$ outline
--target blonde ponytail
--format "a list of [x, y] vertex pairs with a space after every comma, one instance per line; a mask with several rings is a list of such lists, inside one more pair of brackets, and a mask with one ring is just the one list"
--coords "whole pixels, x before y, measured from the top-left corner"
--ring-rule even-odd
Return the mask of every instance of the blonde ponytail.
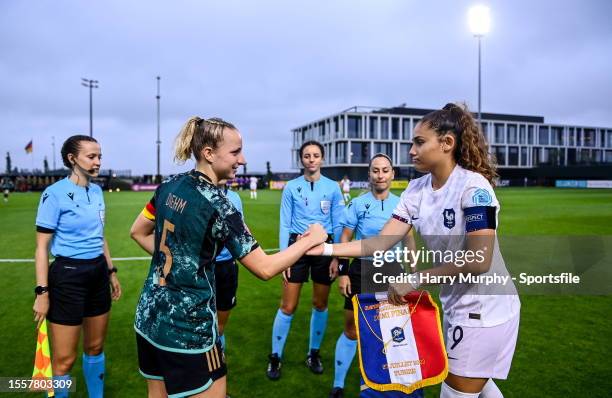
[[193, 155], [196, 160], [200, 160], [201, 152], [206, 146], [216, 149], [223, 141], [223, 133], [225, 128], [236, 130], [234, 125], [219, 118], [203, 119], [197, 116], [189, 118], [175, 139], [175, 161], [181, 164], [188, 160]]
[[175, 140], [175, 154], [174, 158], [177, 163], [181, 164], [188, 160], [191, 156], [191, 148], [193, 137], [198, 125], [202, 119], [197, 116], [192, 117], [186, 122], [177, 136]]

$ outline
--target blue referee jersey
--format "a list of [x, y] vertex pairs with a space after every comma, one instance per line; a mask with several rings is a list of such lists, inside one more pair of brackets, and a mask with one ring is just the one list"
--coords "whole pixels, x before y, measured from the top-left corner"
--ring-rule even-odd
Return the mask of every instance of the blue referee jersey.
[[355, 240], [361, 240], [370, 238], [378, 235], [386, 223], [392, 216], [394, 210], [399, 202], [399, 197], [390, 192], [385, 200], [377, 200], [372, 193], [368, 192], [352, 200], [345, 209], [341, 222], [342, 227], [346, 227], [355, 231]]
[[300, 234], [304, 233], [311, 224], [320, 223], [326, 230], [328, 234], [333, 234], [335, 243], [339, 241], [342, 228], [340, 221], [344, 207], [343, 197], [338, 184], [334, 181], [324, 176], [313, 182], [307, 181], [303, 175], [288, 182], [283, 189], [280, 214], [280, 221], [279, 242], [280, 250], [287, 248], [291, 233]]
[[[236, 192], [229, 190], [226, 191], [226, 196], [238, 211], [243, 216], [243, 206], [240, 197]], [[214, 261], [219, 262], [226, 261], [234, 259], [229, 251], [225, 246]]]
[[67, 177], [47, 187], [43, 193], [40, 200], [36, 220], [37, 230], [43, 230], [54, 233], [51, 243], [51, 254], [56, 257], [60, 256], [81, 259], [92, 259], [103, 254], [104, 237], [103, 236], [105, 211], [105, 206], [102, 189], [96, 184], [90, 184], [86, 187], [78, 186]]

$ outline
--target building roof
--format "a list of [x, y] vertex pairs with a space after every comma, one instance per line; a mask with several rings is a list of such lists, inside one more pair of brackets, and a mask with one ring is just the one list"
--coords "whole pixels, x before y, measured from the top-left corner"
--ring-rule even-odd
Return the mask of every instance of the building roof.
[[[540, 116], [519, 115], [509, 114], [489, 113], [481, 112], [481, 118], [488, 120], [510, 121], [534, 123], [544, 123], [544, 117]], [[388, 108], [382, 108], [371, 110], [371, 113], [397, 114], [404, 115], [412, 115], [423, 116], [435, 110], [431, 109], [413, 108], [403, 107], [392, 107]], [[359, 110], [359, 107], [351, 108], [352, 109]], [[473, 113], [474, 117], [477, 117], [477, 113]]]

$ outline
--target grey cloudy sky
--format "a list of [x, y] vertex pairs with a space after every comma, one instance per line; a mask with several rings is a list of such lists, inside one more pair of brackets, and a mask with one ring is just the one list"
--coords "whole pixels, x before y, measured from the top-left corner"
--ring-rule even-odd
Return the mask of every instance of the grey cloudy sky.
[[[51, 137], [55, 136], [58, 154], [62, 140], [75, 133], [89, 133], [88, 90], [80, 85], [80, 77], [99, 79], [101, 87], [94, 91], [94, 135], [103, 144], [103, 168], [130, 169], [136, 174], [155, 172], [155, 76], [162, 75], [162, 174], [186, 170], [190, 165], [177, 166], [172, 164], [172, 140], [186, 119], [192, 115], [219, 116], [236, 124], [242, 132], [249, 171], [264, 171], [268, 159], [275, 171], [290, 169], [291, 128], [355, 105], [390, 106], [405, 103], [410, 107], [437, 108], [450, 101], [464, 100], [475, 110], [477, 98], [477, 43], [468, 30], [466, 13], [472, 1], [371, 0], [367, 1], [46, 1], [4, 0], [0, 1], [0, 154], [10, 151], [14, 165], [22, 168], [41, 167], [44, 155], [52, 160]], [[483, 42], [483, 111], [542, 115], [549, 122], [612, 126], [612, 1], [605, 0], [497, 1], [483, 1], [491, 7], [492, 29]], [[24, 147], [33, 138], [34, 156], [25, 154]]]

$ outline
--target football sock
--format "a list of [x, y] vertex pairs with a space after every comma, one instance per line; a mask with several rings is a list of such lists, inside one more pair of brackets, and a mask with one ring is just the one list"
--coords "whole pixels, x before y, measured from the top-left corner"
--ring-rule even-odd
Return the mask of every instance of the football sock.
[[311, 318], [310, 325], [310, 334], [309, 349], [320, 349], [321, 344], [323, 339], [327, 324], [328, 316], [328, 309], [321, 310], [315, 309], [317, 308], [312, 308]]
[[440, 398], [477, 398], [479, 397], [479, 393], [466, 393], [458, 391], [448, 386], [444, 381], [441, 386]]
[[[63, 389], [57, 388], [55, 389], [54, 390], [54, 397], [57, 398], [65, 398], [69, 397], [68, 388]], [[70, 378], [70, 374], [69, 374], [59, 376], [55, 375], [53, 376], [53, 380], [57, 380], [59, 382], [57, 383], [61, 383], [61, 381], [67, 382]], [[61, 384], [58, 384], [59, 385], [61, 386]]]
[[479, 396], [481, 398], [503, 398], [503, 394], [502, 393], [498, 387], [492, 379], [489, 379], [485, 385]]
[[99, 355], [91, 356], [83, 353], [83, 372], [85, 379], [89, 398], [102, 398], [104, 394], [104, 384], [105, 362], [105, 356], [103, 351]]
[[336, 343], [335, 356], [335, 374], [333, 387], [337, 387], [344, 388], [345, 378], [356, 352], [357, 345], [357, 341], [350, 339], [342, 332]]
[[273, 325], [272, 338], [272, 354], [278, 354], [279, 357], [282, 358], [283, 350], [291, 325], [293, 314], [289, 315], [285, 314], [279, 309], [277, 312]]

